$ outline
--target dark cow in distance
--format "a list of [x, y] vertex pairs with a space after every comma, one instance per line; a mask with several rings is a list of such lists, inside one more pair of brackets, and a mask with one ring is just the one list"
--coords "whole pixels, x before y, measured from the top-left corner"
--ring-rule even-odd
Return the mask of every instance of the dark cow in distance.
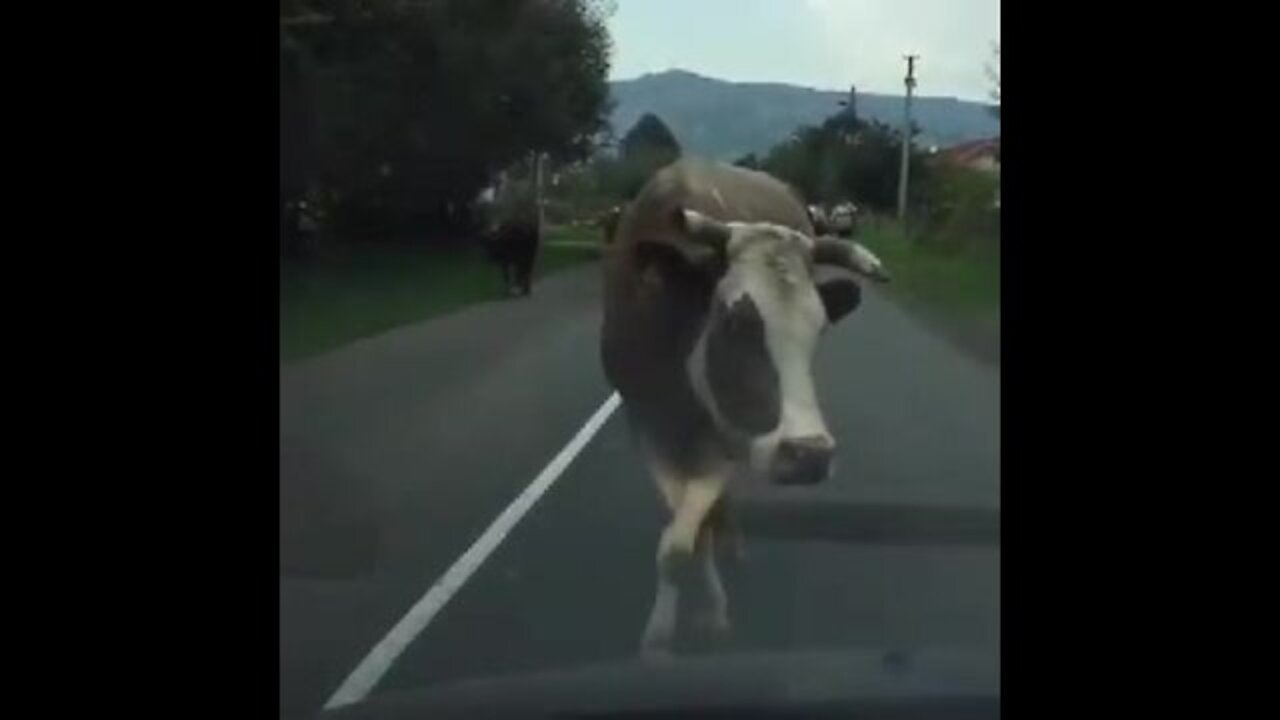
[[490, 228], [485, 239], [490, 259], [500, 267], [503, 277], [504, 286], [509, 294], [530, 295], [533, 271], [540, 242], [540, 230], [536, 219], [513, 218], [498, 221]]
[[855, 243], [815, 235], [804, 204], [793, 190], [768, 174], [739, 167], [686, 158], [658, 170], [623, 213], [606, 256], [602, 358], [607, 379], [618, 390], [635, 435], [672, 518], [660, 536], [657, 555], [658, 589], [640, 647], [645, 654], [671, 651], [679, 589], [700, 578], [710, 602], [697, 625], [717, 636], [728, 631], [727, 599], [716, 568], [713, 546], [733, 550], [727, 492], [730, 478], [747, 472], [777, 484], [811, 484], [830, 474], [836, 444], [823, 419], [810, 367], [817, 342], [827, 327], [849, 314], [861, 300], [856, 275], [888, 280], [876, 256]]
[[500, 267], [506, 292], [511, 295], [531, 295], [532, 275], [541, 241], [541, 224], [533, 197], [526, 197], [516, 189], [508, 188], [506, 192], [491, 190], [484, 192], [476, 203], [482, 245], [489, 260]]

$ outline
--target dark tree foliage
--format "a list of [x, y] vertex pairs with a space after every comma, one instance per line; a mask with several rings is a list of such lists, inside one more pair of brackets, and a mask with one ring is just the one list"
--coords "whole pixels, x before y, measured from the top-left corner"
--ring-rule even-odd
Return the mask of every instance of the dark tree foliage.
[[652, 113], [647, 113], [641, 117], [623, 138], [620, 145], [622, 157], [628, 159], [651, 155], [665, 155], [672, 159], [679, 156], [681, 149], [677, 140], [662, 120]]
[[624, 198], [633, 197], [656, 170], [676, 160], [683, 153], [680, 144], [664, 122], [654, 114], [649, 113], [642, 116], [619, 142], [620, 156], [617, 166], [612, 169], [611, 182], [620, 196]]
[[[846, 111], [830, 117], [820, 125], [802, 127], [790, 138], [772, 149], [760, 163], [762, 169], [792, 184], [809, 201], [829, 204], [847, 200], [880, 212], [890, 212], [896, 207], [901, 155], [901, 132], [877, 121], [865, 121]], [[913, 152], [911, 160], [911, 179], [909, 202], [920, 202], [919, 192], [929, 171], [921, 153]]]
[[448, 231], [468, 222], [474, 198], [498, 171], [538, 149], [561, 161], [585, 157], [608, 120], [608, 39], [602, 6], [587, 0], [281, 0], [281, 205], [308, 192], [329, 206], [335, 233], [345, 238]]

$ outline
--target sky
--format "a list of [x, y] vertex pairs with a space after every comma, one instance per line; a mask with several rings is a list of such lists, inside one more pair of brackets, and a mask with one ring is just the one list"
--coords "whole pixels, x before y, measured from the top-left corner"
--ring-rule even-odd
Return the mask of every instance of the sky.
[[648, 73], [677, 68], [712, 77], [736, 81], [780, 82], [830, 90], [847, 90], [851, 83], [861, 92], [903, 94], [907, 52], [921, 56], [916, 65], [917, 95], [944, 96], [987, 102], [992, 86], [984, 67], [993, 59], [992, 43], [1000, 40], [1000, 0], [614, 0], [617, 6], [608, 23], [614, 46], [610, 79], [629, 79]]

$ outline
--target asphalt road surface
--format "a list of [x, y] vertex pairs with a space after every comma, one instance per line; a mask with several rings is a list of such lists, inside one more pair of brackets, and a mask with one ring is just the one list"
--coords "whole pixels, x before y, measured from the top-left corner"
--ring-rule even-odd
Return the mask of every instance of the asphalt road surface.
[[[359, 342], [280, 370], [280, 716], [312, 717], [362, 659], [557, 453], [610, 394], [599, 363], [600, 269], [590, 266], [558, 273], [538, 284], [532, 298], [489, 303]], [[828, 424], [841, 445], [836, 477], [814, 488], [740, 488], [747, 559], [724, 571], [736, 635], [723, 653], [868, 648], [908, 653], [950, 647], [999, 654], [999, 369], [968, 356], [873, 290], [857, 311], [826, 335], [814, 368]], [[582, 666], [634, 657], [654, 590], [653, 552], [665, 515], [620, 413], [615, 413], [494, 552], [396, 660], [374, 689], [375, 694], [471, 678]]]

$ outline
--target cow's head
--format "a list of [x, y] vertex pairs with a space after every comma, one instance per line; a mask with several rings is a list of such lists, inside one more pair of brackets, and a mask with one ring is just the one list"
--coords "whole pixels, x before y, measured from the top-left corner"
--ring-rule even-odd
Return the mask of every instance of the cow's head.
[[[849, 314], [860, 302], [860, 289], [850, 272], [882, 281], [889, 279], [877, 258], [860, 245], [827, 237], [814, 238], [793, 229], [769, 223], [722, 222], [695, 211], [679, 208], [672, 217], [683, 238], [678, 248], [685, 262], [712, 274], [713, 290], [707, 320], [687, 361], [686, 370], [697, 397], [713, 417], [720, 432], [748, 457], [753, 470], [782, 485], [820, 482], [830, 474], [835, 445], [820, 411], [812, 375], [812, 361], [818, 340], [826, 328]], [[825, 264], [843, 271], [819, 280], [815, 270]]]

